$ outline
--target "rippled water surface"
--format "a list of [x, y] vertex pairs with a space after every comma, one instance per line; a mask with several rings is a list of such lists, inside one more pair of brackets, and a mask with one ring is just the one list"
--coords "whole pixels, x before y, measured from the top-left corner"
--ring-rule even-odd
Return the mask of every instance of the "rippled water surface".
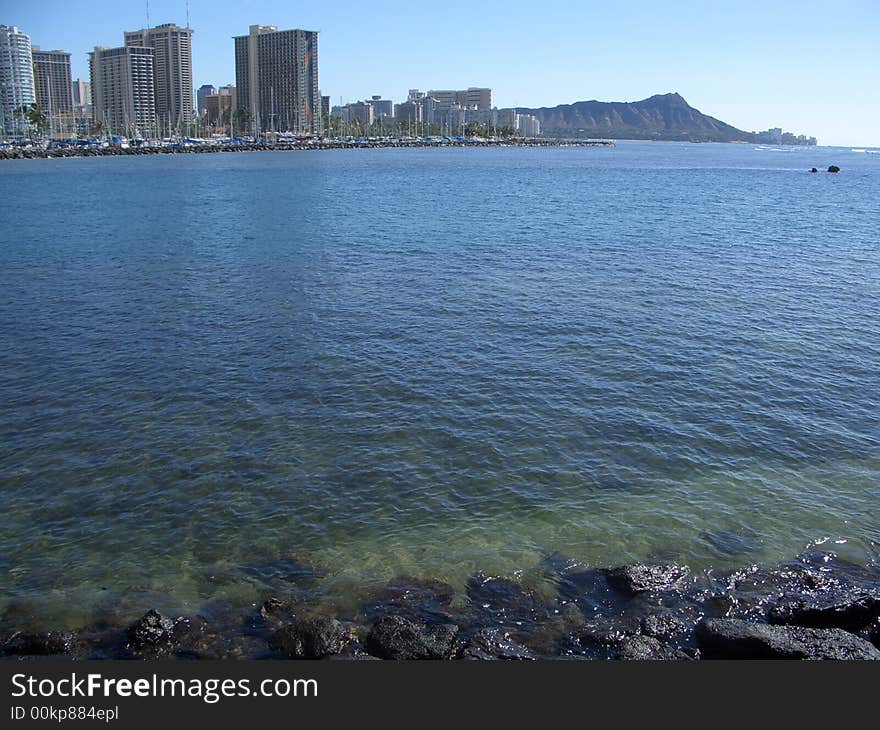
[[[595, 566], [634, 560], [677, 560], [701, 568], [781, 561], [822, 540], [859, 562], [877, 558], [880, 524], [880, 156], [821, 148], [776, 152], [735, 145], [623, 143], [612, 149], [389, 150], [16, 161], [0, 163], [0, 515], [0, 602], [26, 601], [74, 621], [110, 596], [138, 592], [202, 611], [219, 602], [246, 603], [295, 581], [287, 569], [304, 561], [322, 567], [307, 589], [329, 603], [343, 603], [360, 587], [403, 574], [448, 580], [459, 588], [476, 569], [529, 579], [552, 552]], [[840, 175], [806, 173], [833, 163], [844, 168]]]

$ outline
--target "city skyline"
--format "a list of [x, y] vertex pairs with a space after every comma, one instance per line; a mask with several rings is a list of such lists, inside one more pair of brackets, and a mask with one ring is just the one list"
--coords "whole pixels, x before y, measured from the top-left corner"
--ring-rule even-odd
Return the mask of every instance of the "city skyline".
[[[368, 11], [352, 3], [332, 8], [289, 8], [269, 0], [254, 0], [220, 15], [203, 0], [189, 2], [189, 24], [193, 31], [193, 86], [235, 84], [234, 38], [253, 24], [271, 24], [281, 28], [308, 28], [321, 33], [321, 90], [334, 104], [353, 102], [375, 94], [402, 102], [408, 88], [444, 88], [491, 87], [498, 107], [541, 107], [592, 99], [628, 101], [676, 90], [698, 109], [748, 132], [777, 127], [818, 137], [823, 145], [880, 145], [880, 134], [874, 122], [880, 112], [880, 100], [865, 93], [877, 64], [870, 37], [880, 24], [880, 10], [870, 2], [842, 2], [839, 14], [826, 18], [820, 14], [821, 3], [804, 2], [795, 13], [747, 2], [736, 10], [705, 9], [691, 2], [660, 10], [639, 1], [628, 26], [609, 11], [562, 5], [551, 14], [494, 12], [492, 1], [478, 17], [462, 3], [450, 2], [442, 13], [421, 16], [397, 1], [374, 4]], [[48, 1], [39, 7], [5, 7], [0, 22], [20, 27], [38, 47], [70, 52], [73, 78], [88, 79], [87, 52], [100, 45], [116, 46], [124, 30], [170, 23], [187, 25], [187, 3], [152, 0], [146, 16], [146, 4], [122, 8], [97, 0], [83, 13], [83, 4]], [[821, 52], [834, 45], [834, 54]]]

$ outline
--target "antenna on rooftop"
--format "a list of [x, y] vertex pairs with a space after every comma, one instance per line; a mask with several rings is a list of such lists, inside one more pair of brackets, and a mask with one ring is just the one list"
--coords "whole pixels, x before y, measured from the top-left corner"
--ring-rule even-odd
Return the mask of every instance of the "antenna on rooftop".
[[146, 23], [146, 27], [149, 28], [150, 26], [150, 17], [149, 4], [149, 0], [145, 0]]
[[187, 0], [186, 5], [186, 28], [189, 29], [190, 27], [190, 22], [189, 5], [189, 1]]

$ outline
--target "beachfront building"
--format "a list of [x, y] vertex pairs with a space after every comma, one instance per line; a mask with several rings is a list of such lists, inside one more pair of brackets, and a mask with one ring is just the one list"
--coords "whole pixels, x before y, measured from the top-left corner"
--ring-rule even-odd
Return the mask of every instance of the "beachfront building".
[[93, 110], [91, 84], [81, 79], [77, 79], [72, 82], [73, 117], [75, 121], [76, 135], [83, 138], [89, 136], [89, 129], [93, 114]]
[[208, 97], [217, 94], [217, 89], [212, 85], [207, 84], [200, 86], [196, 93], [197, 101], [197, 112], [199, 117], [205, 117], [207, 110], [207, 105], [206, 101]]
[[248, 35], [234, 37], [237, 101], [239, 109], [243, 109], [254, 133], [281, 131], [309, 134], [319, 134], [322, 128], [321, 115], [322, 102], [318, 80], [318, 32], [298, 29], [280, 31], [274, 26], [251, 25]]
[[395, 106], [395, 119], [399, 122], [410, 124], [414, 123], [437, 124], [442, 123], [441, 116], [441, 104], [438, 100], [427, 94], [416, 89], [411, 89], [408, 93], [407, 101]]
[[373, 95], [370, 100], [366, 102], [372, 107], [374, 120], [383, 120], [390, 121], [394, 119], [394, 106], [393, 101], [384, 99], [379, 95]]
[[331, 116], [340, 118], [345, 122], [357, 122], [363, 127], [368, 127], [380, 120], [388, 123], [393, 122], [395, 115], [395, 108], [392, 100], [383, 100], [380, 96], [374, 95], [370, 100], [360, 101], [341, 106], [332, 107]]
[[237, 99], [236, 86], [228, 85], [215, 90], [217, 92], [206, 97], [205, 102], [205, 120], [208, 125], [216, 127], [226, 127], [232, 120], [232, 115], [237, 107]]
[[125, 46], [116, 48], [97, 47], [89, 54], [94, 120], [104, 131], [121, 136], [137, 138], [155, 138], [157, 131], [154, 86], [153, 49], [148, 47]]
[[91, 114], [92, 106], [92, 92], [90, 83], [81, 79], [76, 79], [72, 84], [72, 92], [74, 111], [78, 114]]
[[58, 50], [43, 51], [37, 46], [32, 46], [36, 100], [39, 107], [47, 117], [49, 136], [74, 136], [76, 132], [72, 87], [70, 53]]
[[525, 114], [517, 114], [517, 124], [516, 129], [522, 133], [525, 137], [529, 138], [538, 137], [541, 133], [541, 127], [539, 119], [533, 115]]
[[0, 25], [0, 126], [0, 139], [26, 136], [28, 129], [27, 121], [21, 110], [36, 103], [36, 95], [34, 82], [32, 50], [29, 36], [21, 31], [15, 26]]
[[412, 101], [407, 101], [399, 104], [395, 105], [395, 118], [398, 123], [410, 124], [422, 122], [422, 107], [419, 103]]
[[192, 53], [192, 29], [179, 27], [171, 22], [157, 26], [124, 33], [124, 43], [125, 47], [150, 48], [153, 52], [153, 72], [154, 106], [159, 128], [167, 133], [187, 133], [196, 120], [193, 106]]
[[425, 96], [435, 99], [441, 112], [454, 107], [484, 111], [490, 111], [492, 107], [492, 94], [490, 88], [472, 87], [464, 90], [429, 90]]

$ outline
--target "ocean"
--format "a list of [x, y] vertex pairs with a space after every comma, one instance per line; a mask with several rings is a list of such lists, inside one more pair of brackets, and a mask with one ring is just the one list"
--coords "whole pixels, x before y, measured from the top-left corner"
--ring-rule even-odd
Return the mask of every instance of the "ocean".
[[[249, 606], [270, 593], [290, 593], [340, 611], [395, 575], [443, 580], [460, 590], [478, 570], [551, 590], [543, 569], [549, 559], [598, 567], [642, 560], [685, 563], [696, 571], [778, 563], [820, 546], [862, 565], [880, 558], [880, 156], [833, 148], [760, 149], [746, 145], [620, 142], [615, 148], [359, 150], [4, 161], [0, 166], [0, 607], [26, 607], [58, 625], [79, 626], [109, 603], [209, 614], [219, 606]], [[807, 172], [835, 163], [840, 174]]]

